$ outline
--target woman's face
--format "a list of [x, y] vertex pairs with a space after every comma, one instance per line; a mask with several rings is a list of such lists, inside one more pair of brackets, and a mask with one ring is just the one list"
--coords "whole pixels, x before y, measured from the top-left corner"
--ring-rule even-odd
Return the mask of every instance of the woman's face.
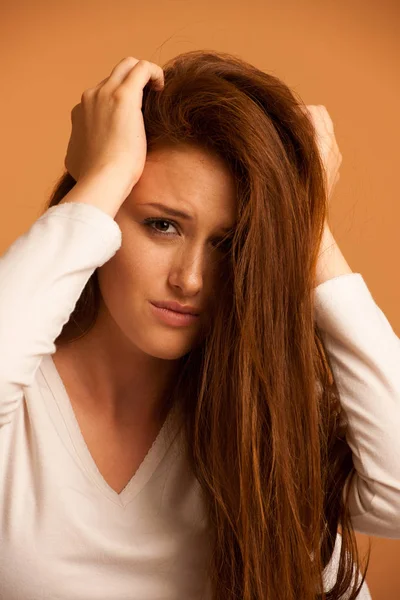
[[[233, 229], [236, 219], [236, 202], [234, 181], [224, 162], [219, 158], [191, 145], [159, 149], [148, 154], [142, 176], [121, 207], [115, 218], [122, 231], [122, 246], [110, 260], [97, 270], [103, 303], [109, 317], [135, 347], [152, 356], [165, 359], [177, 359], [184, 355], [200, 341], [205, 328], [211, 323], [212, 304], [217, 300], [215, 287], [221, 266], [223, 250], [216, 246], [225, 233], [223, 229]], [[179, 326], [166, 322], [163, 317], [172, 314], [155, 308], [153, 302], [175, 302], [193, 307], [200, 314], [190, 322]], [[179, 211], [188, 215], [171, 215], [170, 211]]]

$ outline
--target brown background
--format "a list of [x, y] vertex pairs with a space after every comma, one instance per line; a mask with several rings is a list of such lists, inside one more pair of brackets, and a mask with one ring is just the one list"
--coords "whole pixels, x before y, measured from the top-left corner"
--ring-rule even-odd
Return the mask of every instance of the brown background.
[[[82, 91], [104, 79], [119, 60], [130, 55], [162, 64], [170, 57], [191, 49], [215, 49], [234, 53], [282, 79], [309, 104], [324, 104], [331, 115], [343, 160], [340, 179], [331, 202], [331, 228], [353, 271], [362, 273], [375, 300], [385, 313], [396, 332], [400, 336], [400, 286], [398, 278], [400, 205], [398, 189], [400, 166], [399, 140], [400, 132], [399, 106], [400, 2], [385, 0], [288, 1], [233, 0], [69, 1], [1, 0], [0, 20], [1, 108], [0, 114], [1, 192], [0, 254], [37, 219], [53, 185], [61, 173], [70, 131], [70, 110], [80, 99]], [[400, 599], [400, 540], [371, 538], [372, 554], [367, 580], [374, 600]], [[361, 552], [366, 548], [367, 536], [357, 535]]]

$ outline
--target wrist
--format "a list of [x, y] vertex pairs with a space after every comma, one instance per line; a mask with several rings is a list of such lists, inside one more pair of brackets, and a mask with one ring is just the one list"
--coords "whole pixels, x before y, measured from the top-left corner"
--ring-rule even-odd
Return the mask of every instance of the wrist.
[[323, 236], [316, 270], [315, 287], [324, 282], [344, 274], [352, 273], [353, 272], [340, 249], [329, 227], [326, 227]]
[[69, 202], [79, 202], [93, 205], [99, 208], [109, 215], [115, 217], [124, 201], [130, 192], [126, 185], [122, 180], [118, 178], [116, 171], [108, 168], [101, 169], [91, 172], [85, 173], [85, 175], [79, 178], [76, 184], [60, 203]]

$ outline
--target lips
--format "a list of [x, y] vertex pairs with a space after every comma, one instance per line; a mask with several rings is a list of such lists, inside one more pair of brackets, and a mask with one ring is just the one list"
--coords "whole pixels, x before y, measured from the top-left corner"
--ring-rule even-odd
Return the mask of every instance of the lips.
[[199, 319], [199, 315], [195, 315], [190, 313], [185, 313], [176, 311], [169, 308], [157, 306], [153, 303], [149, 302], [153, 315], [157, 318], [158, 322], [169, 327], [189, 327], [197, 323]]
[[179, 313], [184, 314], [199, 315], [200, 311], [194, 307], [186, 305], [186, 306], [180, 304], [175, 302], [152, 302], [153, 305], [159, 308], [163, 308]]

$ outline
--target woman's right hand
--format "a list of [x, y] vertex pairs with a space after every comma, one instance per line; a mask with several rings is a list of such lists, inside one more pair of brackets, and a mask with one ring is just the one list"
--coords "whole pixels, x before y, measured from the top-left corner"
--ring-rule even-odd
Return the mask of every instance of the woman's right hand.
[[76, 181], [106, 171], [112, 172], [126, 191], [126, 198], [142, 174], [146, 160], [147, 144], [142, 111], [143, 89], [150, 79], [154, 89], [162, 90], [164, 86], [164, 73], [161, 67], [149, 61], [126, 57], [116, 65], [109, 76], [93, 88], [86, 89], [81, 96], [81, 102], [74, 107], [71, 112], [72, 130], [64, 163], [67, 170]]

